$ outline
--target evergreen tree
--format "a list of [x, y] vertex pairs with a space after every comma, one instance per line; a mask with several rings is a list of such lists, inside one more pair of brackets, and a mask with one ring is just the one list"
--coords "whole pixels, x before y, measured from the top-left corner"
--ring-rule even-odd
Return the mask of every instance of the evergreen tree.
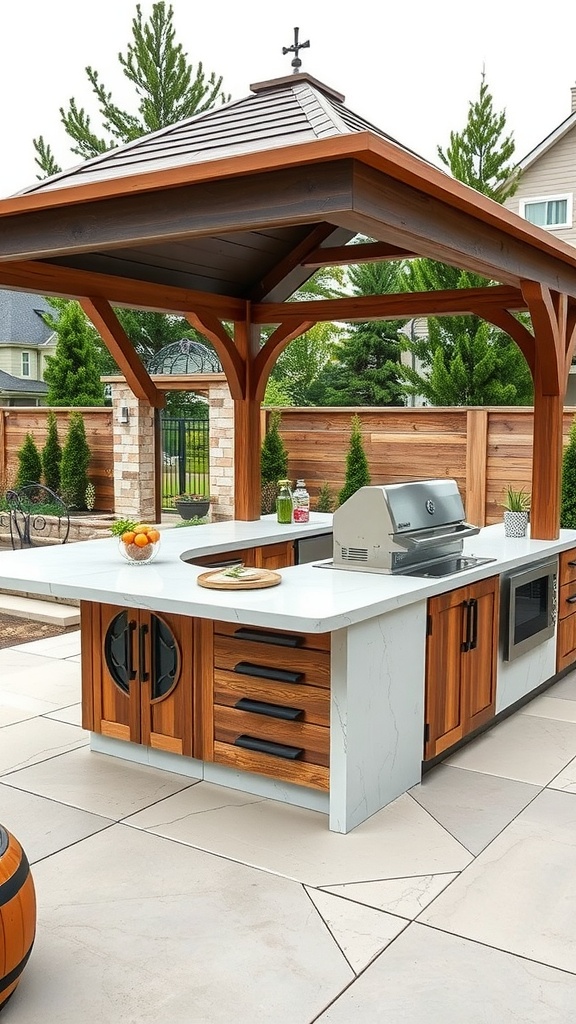
[[48, 427], [46, 440], [41, 453], [41, 458], [44, 481], [45, 485], [53, 491], [59, 494], [60, 486], [60, 471], [62, 452], [58, 436], [57, 423], [55, 415], [51, 412], [48, 415]]
[[276, 384], [280, 389], [278, 393], [286, 395], [287, 401], [270, 402], [267, 388], [265, 404], [279, 404], [299, 406], [307, 406], [315, 403], [311, 400], [324, 369], [332, 359], [342, 329], [331, 323], [320, 323], [315, 325], [303, 335], [291, 341], [279, 357], [272, 371], [269, 383], [271, 395], [278, 394], [273, 389]]
[[276, 485], [278, 480], [287, 477], [288, 454], [279, 431], [280, 413], [274, 412], [270, 416], [269, 425], [261, 447], [261, 479], [263, 485], [269, 483]]
[[351, 431], [349, 447], [346, 460], [346, 470], [345, 483], [338, 496], [338, 504], [341, 505], [361, 487], [370, 485], [370, 477], [368, 463], [363, 444], [361, 422], [359, 416], [353, 415], [351, 423]]
[[80, 412], [73, 412], [70, 417], [69, 426], [62, 453], [61, 470], [61, 494], [65, 502], [71, 507], [84, 510], [87, 489], [89, 481], [87, 473], [91, 453], [87, 442], [83, 417]]
[[43, 319], [59, 336], [54, 356], [47, 358], [47, 365], [44, 376], [48, 385], [47, 404], [53, 406], [104, 406], [104, 389], [100, 379], [98, 352], [94, 340], [96, 333], [76, 301], [62, 302], [58, 300], [49, 300], [59, 311], [58, 318], [49, 314], [44, 314]]
[[450, 132], [450, 143], [445, 152], [441, 147], [437, 147], [438, 155], [457, 180], [464, 182], [483, 194], [501, 203], [516, 192], [518, 185], [518, 172], [512, 160], [515, 149], [513, 134], [504, 135], [506, 128], [506, 112], [494, 112], [492, 99], [483, 70], [478, 100], [469, 103], [468, 120], [462, 132]]
[[[152, 5], [152, 13], [147, 21], [143, 21], [140, 3], [136, 5], [136, 14], [132, 22], [132, 40], [127, 44], [126, 53], [117, 55], [123, 73], [136, 91], [137, 113], [131, 113], [118, 105], [100, 80], [99, 73], [89, 66], [84, 70], [97, 101], [104, 135], [96, 133], [92, 128], [89, 116], [74, 98], [70, 99], [68, 109], [60, 108], [60, 117], [66, 133], [72, 142], [71, 151], [83, 161], [123, 144], [209, 109], [219, 100], [224, 102], [230, 99], [221, 92], [222, 78], [212, 73], [207, 76], [200, 61], [195, 70], [181, 44], [176, 42], [172, 8], [162, 0]], [[61, 170], [49, 146], [41, 136], [33, 141], [37, 163], [43, 173], [40, 177], [57, 173]]]
[[560, 524], [561, 528], [576, 529], [576, 418], [571, 425], [568, 441], [564, 449], [563, 457]]
[[42, 469], [41, 456], [31, 433], [27, 433], [24, 443], [17, 453], [18, 461], [18, 468], [15, 483], [16, 489], [31, 483], [39, 483], [41, 480]]

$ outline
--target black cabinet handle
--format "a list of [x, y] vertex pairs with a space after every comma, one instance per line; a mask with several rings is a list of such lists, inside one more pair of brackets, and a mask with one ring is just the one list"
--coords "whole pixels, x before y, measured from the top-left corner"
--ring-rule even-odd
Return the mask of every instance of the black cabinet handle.
[[570, 567], [576, 567], [576, 560], [572, 561], [570, 561], [566, 564]]
[[477, 648], [478, 638], [478, 603], [477, 599], [471, 599], [470, 603], [471, 619], [471, 631], [470, 650], [473, 650]]
[[233, 705], [237, 709], [263, 715], [279, 719], [294, 721], [304, 714], [304, 710], [300, 709], [247, 698], [241, 698]]
[[133, 635], [136, 629], [136, 623], [134, 620], [130, 620], [128, 624], [127, 663], [128, 678], [132, 680], [136, 678], [136, 672], [134, 668]]
[[465, 639], [461, 644], [461, 652], [464, 653], [469, 652], [471, 648], [471, 601], [467, 600], [463, 602], [463, 607], [466, 612], [466, 628]]
[[266, 633], [245, 628], [236, 629], [233, 635], [237, 638], [271, 644], [279, 646], [294, 647], [300, 647], [304, 642], [304, 638], [299, 636], [293, 636], [277, 633]]
[[140, 677], [140, 682], [145, 682], [149, 680], [149, 674], [146, 668], [146, 638], [149, 630], [147, 625], [141, 625], [139, 637], [139, 655]]
[[304, 749], [260, 739], [246, 735], [240, 735], [235, 739], [234, 744], [243, 748], [269, 754], [287, 759], [295, 760], [302, 755]]
[[573, 604], [571, 603], [576, 603], [576, 595], [566, 599], [566, 603]]
[[291, 671], [253, 664], [246, 662], [239, 662], [234, 667], [233, 671], [238, 674], [249, 675], [261, 678], [269, 679], [286, 683], [300, 683], [304, 677], [304, 673]]

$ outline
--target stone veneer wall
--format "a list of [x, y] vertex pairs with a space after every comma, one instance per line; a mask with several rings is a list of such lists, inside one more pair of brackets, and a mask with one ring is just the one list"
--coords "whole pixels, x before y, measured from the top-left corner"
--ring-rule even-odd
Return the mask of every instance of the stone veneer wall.
[[[148, 402], [136, 398], [127, 384], [115, 382], [112, 386], [114, 465], [114, 512], [119, 517], [133, 517], [150, 521], [155, 519], [154, 415], [154, 410]], [[122, 406], [129, 409], [129, 423], [122, 423], [118, 421]]]
[[210, 491], [212, 499], [212, 518], [221, 520], [233, 518], [234, 514], [234, 418], [233, 403], [227, 383], [210, 384], [208, 393], [210, 413]]

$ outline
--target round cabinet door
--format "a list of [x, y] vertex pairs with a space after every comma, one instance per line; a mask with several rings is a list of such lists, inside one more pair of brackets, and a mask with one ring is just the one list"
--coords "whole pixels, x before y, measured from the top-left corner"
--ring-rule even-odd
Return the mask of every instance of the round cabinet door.
[[151, 645], [151, 671], [150, 675], [151, 695], [151, 700], [159, 700], [165, 698], [174, 688], [179, 680], [181, 668], [181, 658], [179, 646], [174, 635], [168, 626], [159, 616], [152, 614], [150, 639]]
[[136, 675], [133, 664], [133, 654], [134, 634], [136, 626], [135, 622], [129, 620], [129, 615], [127, 611], [122, 611], [113, 618], [106, 632], [104, 644], [104, 655], [107, 668], [114, 682], [122, 692], [128, 694], [131, 680], [135, 679]]

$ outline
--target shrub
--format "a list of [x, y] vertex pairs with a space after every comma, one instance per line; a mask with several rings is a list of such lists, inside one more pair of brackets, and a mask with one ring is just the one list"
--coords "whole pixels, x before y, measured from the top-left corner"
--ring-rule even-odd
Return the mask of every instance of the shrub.
[[278, 487], [277, 482], [268, 481], [268, 482], [262, 484], [261, 493], [261, 515], [273, 514], [276, 510], [276, 500], [278, 493]]
[[83, 418], [79, 412], [73, 412], [70, 417], [69, 427], [62, 454], [61, 469], [61, 494], [64, 500], [69, 506], [81, 509], [85, 509], [85, 499], [88, 483], [87, 471], [90, 459], [90, 449], [87, 443]]
[[315, 510], [319, 512], [330, 513], [334, 511], [336, 500], [335, 492], [329, 486], [328, 482], [324, 481], [319, 490], [315, 508]]
[[45, 485], [53, 491], [59, 494], [60, 488], [60, 483], [62, 450], [59, 441], [57, 427], [57, 422], [54, 413], [50, 412], [48, 415], [48, 431], [45, 443], [41, 453], [41, 458], [44, 481]]
[[576, 418], [570, 427], [569, 438], [563, 453], [560, 523], [562, 528], [576, 529]]
[[277, 485], [278, 480], [287, 477], [288, 455], [279, 431], [280, 413], [274, 412], [270, 415], [269, 426], [262, 444], [261, 453], [261, 478], [262, 484], [271, 483]]
[[41, 456], [31, 433], [27, 433], [24, 443], [17, 454], [19, 464], [14, 487], [19, 488], [30, 483], [37, 483], [41, 482], [42, 470]]
[[346, 470], [345, 483], [338, 496], [338, 501], [340, 505], [359, 489], [370, 484], [370, 477], [367, 458], [363, 446], [361, 422], [357, 414], [352, 417], [352, 423], [349, 448], [346, 460]]

